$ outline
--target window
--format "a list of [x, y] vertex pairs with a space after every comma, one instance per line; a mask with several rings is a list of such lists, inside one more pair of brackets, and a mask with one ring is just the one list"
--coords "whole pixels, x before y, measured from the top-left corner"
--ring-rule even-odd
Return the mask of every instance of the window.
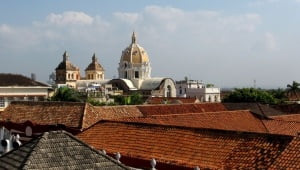
[[179, 94], [182, 94], [182, 87], [180, 85], [179, 90]]
[[135, 71], [135, 78], [139, 78], [139, 72], [137, 71]]
[[127, 71], [125, 71], [124, 79], [125, 77], [127, 80]]
[[171, 86], [169, 84], [167, 87], [167, 97], [171, 97]]
[[3, 97], [0, 97], [0, 107], [5, 107], [5, 102]]

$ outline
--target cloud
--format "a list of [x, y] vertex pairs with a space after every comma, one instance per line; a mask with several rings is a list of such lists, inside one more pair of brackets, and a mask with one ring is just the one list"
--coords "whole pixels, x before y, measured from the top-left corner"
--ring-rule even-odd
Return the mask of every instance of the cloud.
[[[66, 49], [70, 54], [72, 63], [84, 70], [90, 61], [92, 53], [96, 52], [101, 63], [106, 68], [106, 77], [111, 78], [116, 75], [117, 67], [122, 51], [131, 41], [131, 31], [136, 30], [138, 37], [138, 43], [145, 48], [149, 55], [153, 69], [153, 76], [169, 76], [176, 80], [190, 74], [196, 79], [212, 82], [221, 80], [215, 84], [226, 82], [228, 75], [237, 75], [232, 79], [243, 79], [248, 76], [241, 75], [237, 70], [244, 70], [249, 67], [249, 63], [256, 64], [254, 59], [248, 56], [262, 56], [269, 51], [279, 50], [279, 38], [272, 31], [262, 32], [259, 28], [263, 23], [262, 17], [256, 13], [227, 14], [221, 11], [209, 10], [202, 10], [188, 11], [173, 7], [147, 6], [139, 12], [124, 12], [120, 11], [113, 13], [109, 19], [98, 16], [92, 16], [80, 11], [68, 11], [61, 13], [51, 13], [42, 20], [36, 21], [31, 25], [21, 26], [16, 26], [4, 24], [0, 25], [0, 44], [1, 48], [0, 55], [6, 56], [18, 53], [17, 57], [26, 56], [28, 60], [38, 60], [47, 64], [36, 71], [43, 77], [48, 77], [49, 73], [53, 71], [61, 59], [61, 55]], [[8, 66], [1, 64], [1, 68], [9, 70]]]
[[51, 13], [51, 14], [47, 16], [46, 21], [47, 22], [51, 24], [64, 25], [72, 24], [89, 25], [93, 23], [94, 20], [95, 19], [90, 16], [84, 13], [85, 12], [68, 11], [61, 14], [57, 14]]
[[3, 25], [0, 25], [0, 33], [5, 34], [11, 33], [12, 32], [12, 28], [9, 26], [5, 24], [1, 24]]
[[129, 24], [134, 24], [139, 20], [140, 16], [138, 13], [126, 13], [116, 12], [115, 14], [114, 12], [114, 16], [121, 21], [125, 22]]

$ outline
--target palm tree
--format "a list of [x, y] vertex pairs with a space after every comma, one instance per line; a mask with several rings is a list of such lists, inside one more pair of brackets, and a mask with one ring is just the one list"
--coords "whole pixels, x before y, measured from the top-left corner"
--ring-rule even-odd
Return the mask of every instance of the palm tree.
[[299, 92], [300, 90], [299, 85], [300, 87], [300, 83], [299, 83], [295, 81], [294, 80], [292, 84], [288, 84], [287, 87], [287, 95], [291, 96], [290, 95], [292, 94], [295, 95], [298, 100], [298, 98], [297, 92]]

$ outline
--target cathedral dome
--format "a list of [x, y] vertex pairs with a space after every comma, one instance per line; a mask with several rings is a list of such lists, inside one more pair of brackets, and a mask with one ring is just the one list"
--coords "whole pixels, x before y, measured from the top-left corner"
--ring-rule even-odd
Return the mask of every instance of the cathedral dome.
[[121, 59], [120, 63], [129, 62], [127, 63], [138, 64], [147, 63], [149, 62], [149, 58], [146, 51], [145, 51], [143, 47], [139, 46], [136, 42], [136, 36], [134, 32], [133, 31], [132, 38], [132, 42], [122, 53]]

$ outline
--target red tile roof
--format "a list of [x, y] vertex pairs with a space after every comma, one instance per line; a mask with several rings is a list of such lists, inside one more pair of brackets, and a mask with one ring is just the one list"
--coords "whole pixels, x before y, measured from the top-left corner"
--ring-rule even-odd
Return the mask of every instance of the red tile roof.
[[142, 105], [136, 106], [144, 116], [157, 115], [175, 114], [194, 113], [212, 112], [219, 111], [224, 111], [228, 110], [224, 107], [224, 105], [220, 103], [204, 103], [200, 104], [184, 104], [164, 105]]
[[287, 115], [273, 116], [270, 118], [277, 120], [289, 121], [298, 122], [300, 123], [300, 114], [291, 114]]
[[116, 106], [98, 107], [94, 107], [88, 103], [66, 102], [35, 102], [29, 101], [27, 102], [22, 101], [18, 102], [12, 102], [0, 115], [0, 121], [6, 121], [8, 120], [14, 123], [23, 123], [29, 121], [34, 124], [39, 125], [55, 125], [60, 124], [65, 126], [69, 128], [76, 128], [81, 130], [89, 127], [94, 124], [100, 120], [105, 120], [121, 118], [134, 116], [135, 117], [142, 116], [141, 112], [137, 108], [133, 106]]
[[254, 114], [247, 110], [241, 110], [237, 111], [223, 111], [217, 112], [195, 113], [178, 114], [162, 115], [156, 115], [145, 117], [138, 117], [140, 118], [135, 117], [120, 119], [116, 121], [136, 122], [153, 124], [166, 125], [170, 125], [186, 127], [204, 128], [211, 129], [229, 130], [234, 131], [258, 132], [262, 133], [266, 133], [268, 132], [266, 128], [260, 119]]
[[[197, 103], [200, 101], [196, 98], [188, 98], [172, 97], [167, 98], [163, 97], [152, 97], [148, 99], [147, 99], [146, 103], [149, 104], [171, 104], [182, 103], [180, 104], [185, 103]], [[165, 103], [166, 102], [168, 103]]]
[[300, 152], [299, 154], [300, 148], [300, 139], [299, 137], [295, 137], [289, 144], [279, 157], [277, 158], [269, 169], [275, 170], [280, 169], [300, 169]]
[[82, 128], [82, 120], [83, 114], [85, 110], [85, 103], [63, 102], [12, 102], [3, 112], [0, 116], [0, 119], [4, 121], [9, 120], [16, 123], [23, 123], [27, 121], [30, 121], [35, 124], [44, 125], [49, 125], [62, 124], [66, 126], [71, 127]]
[[276, 134], [281, 134], [285, 135], [298, 136], [298, 134], [300, 131], [300, 123], [298, 122], [293, 122], [277, 120], [262, 120], [266, 128], [267, 128], [269, 133]]
[[261, 115], [265, 117], [266, 116], [272, 116], [281, 115], [284, 113], [276, 109], [274, 109], [272, 105], [256, 103], [223, 103], [223, 104], [227, 110], [249, 110], [253, 112]]
[[[238, 133], [227, 131], [212, 130], [167, 126], [138, 123], [118, 122], [107, 121], [100, 122], [83, 132], [77, 135], [82, 140], [99, 150], [105, 149], [109, 153], [119, 152], [122, 154], [121, 161], [126, 164], [130, 165], [124, 160], [135, 159], [149, 160], [155, 158], [158, 162], [156, 168], [159, 169], [161, 165], [176, 165], [182, 168], [193, 168], [198, 165], [200, 168], [225, 169], [239, 168], [240, 169], [250, 168], [265, 169], [270, 166], [275, 159], [279, 156], [281, 152], [292, 139], [292, 137], [288, 136], [273, 135], [250, 133]], [[148, 165], [144, 165], [146, 168]]]
[[140, 112], [140, 110], [135, 106], [129, 106], [125, 105], [123, 106], [109, 106], [93, 107], [93, 110], [97, 113], [100, 118], [101, 116], [101, 120], [107, 120], [123, 118], [130, 117], [140, 117], [144, 115]]

